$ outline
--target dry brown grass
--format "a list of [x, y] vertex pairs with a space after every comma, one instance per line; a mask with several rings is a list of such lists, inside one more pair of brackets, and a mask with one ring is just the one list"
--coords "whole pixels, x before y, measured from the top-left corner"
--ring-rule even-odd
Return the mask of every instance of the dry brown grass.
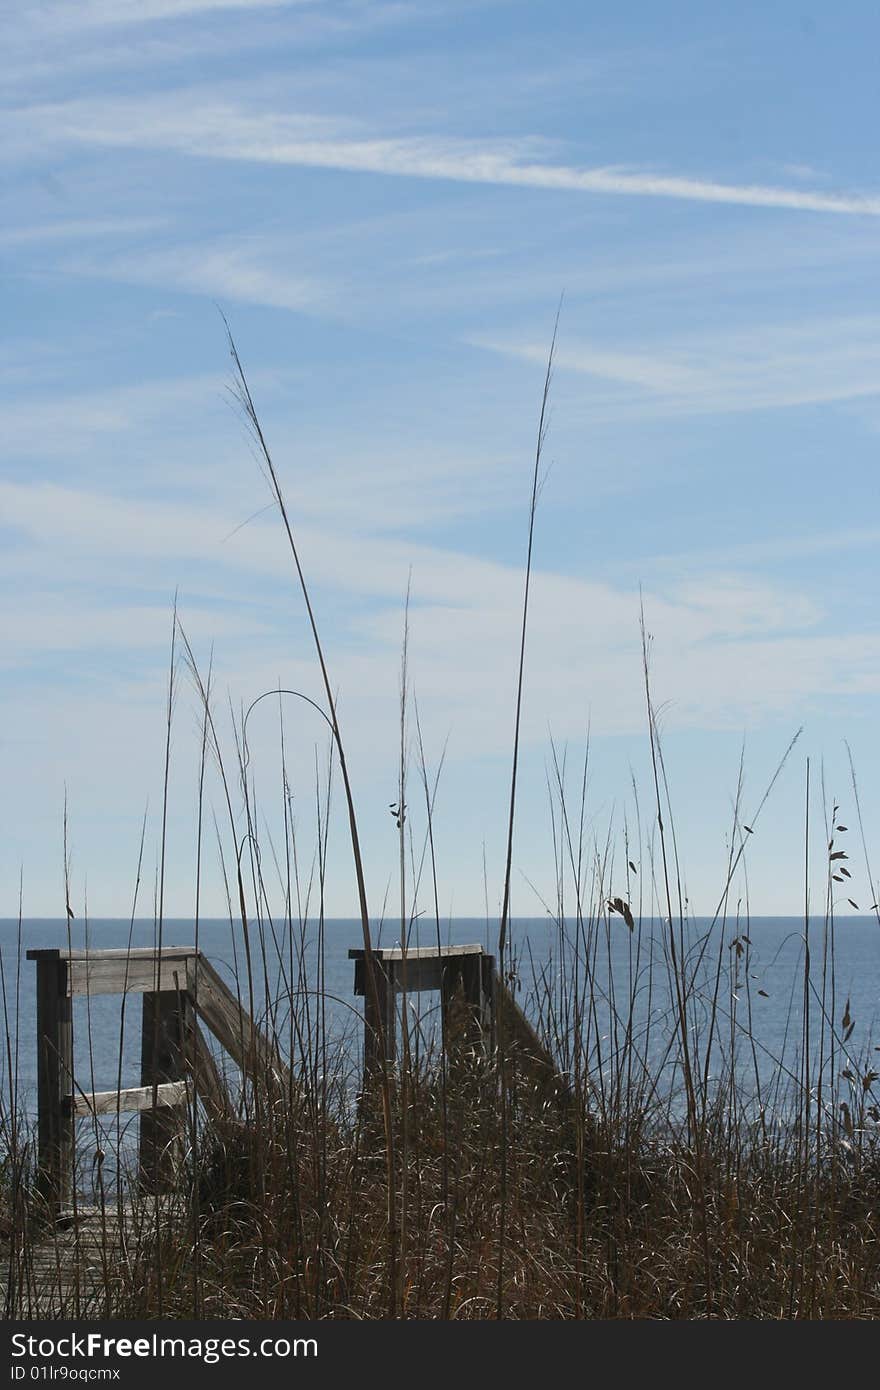
[[[508, 1208], [504, 1245], [505, 1317], [514, 1319], [629, 1318], [875, 1318], [880, 1312], [880, 1157], [877, 1146], [827, 1148], [805, 1173], [791, 1148], [727, 1129], [720, 1117], [704, 1132], [699, 1160], [687, 1138], [687, 1125], [651, 1134], [649, 1127], [597, 1121], [595, 1111], [554, 1104], [538, 1106], [525, 1083], [510, 1094], [506, 1180]], [[206, 1133], [196, 1164], [187, 1165], [158, 1243], [147, 1219], [124, 1279], [111, 1293], [110, 1317], [157, 1317], [159, 1268], [165, 1318], [384, 1318], [387, 1314], [387, 1158], [379, 1109], [367, 1106], [353, 1124], [337, 1116], [327, 1134], [318, 1136], [303, 1106], [280, 1103], [260, 1134], [240, 1123]], [[401, 1318], [489, 1318], [495, 1316], [499, 1259], [501, 1130], [495, 1070], [476, 1066], [460, 1070], [447, 1090], [446, 1129], [434, 1072], [411, 1078], [407, 1093], [407, 1245], [399, 1250]], [[194, 1243], [193, 1210], [197, 1199], [199, 1240]], [[398, 1148], [404, 1116], [395, 1106]], [[449, 1173], [449, 1197], [444, 1201], [444, 1162]], [[398, 1168], [395, 1190], [405, 1188]]]

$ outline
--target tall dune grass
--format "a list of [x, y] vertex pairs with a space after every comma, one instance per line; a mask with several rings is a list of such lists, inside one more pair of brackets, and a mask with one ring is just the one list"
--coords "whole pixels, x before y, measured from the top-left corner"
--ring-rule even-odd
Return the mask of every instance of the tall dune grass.
[[[554, 945], [538, 964], [512, 950], [509, 931], [519, 719], [524, 690], [528, 588], [550, 370], [544, 388], [532, 491], [498, 965], [504, 985], [531, 1021], [534, 1046], [514, 1031], [510, 1004], [498, 1008], [496, 1051], [486, 1055], [413, 1014], [403, 991], [400, 1062], [384, 1037], [375, 1071], [353, 1085], [350, 1047], [329, 1024], [323, 954], [330, 803], [338, 779], [345, 798], [370, 991], [375, 991], [373, 939], [354, 799], [330, 676], [291, 521], [237, 351], [230, 338], [238, 398], [261, 455], [287, 537], [320, 668], [328, 746], [315, 771], [312, 851], [292, 810], [285, 711], [298, 692], [270, 691], [278, 710], [280, 841], [270, 835], [250, 759], [247, 711], [224, 739], [209, 671], [204, 675], [176, 615], [175, 644], [202, 707], [197, 821], [196, 943], [209, 766], [217, 770], [225, 821], [213, 823], [227, 897], [237, 995], [276, 1056], [290, 1063], [283, 1085], [267, 1083], [265, 1071], [230, 1074], [228, 1108], [208, 1113], [196, 1076], [168, 1190], [140, 1196], [134, 1170], [107, 1182], [104, 1133], [83, 1124], [77, 1148], [76, 1209], [60, 1224], [48, 1221], [37, 1180], [35, 1138], [17, 1083], [25, 1021], [18, 1015], [19, 972], [2, 974], [7, 1086], [0, 1111], [0, 1239], [5, 1257], [6, 1317], [479, 1318], [872, 1318], [880, 1313], [880, 1115], [871, 1053], [836, 990], [836, 885], [848, 878], [845, 824], [833, 802], [827, 814], [826, 901], [816, 915], [805, 893], [802, 968], [785, 1048], [769, 1058], [753, 1024], [750, 909], [732, 894], [737, 872], [780, 768], [748, 813], [735, 791], [727, 871], [713, 919], [699, 930], [688, 915], [660, 732], [652, 701], [647, 634], [643, 632], [647, 734], [653, 778], [645, 812], [634, 795], [634, 818], [599, 842], [588, 833], [588, 749], [573, 779], [563, 750], [550, 747], [547, 817], [555, 853], [555, 882], [542, 891]], [[442, 759], [429, 766], [403, 637], [398, 794], [400, 942], [407, 947], [423, 910], [439, 946], [441, 876], [434, 831], [442, 800]], [[126, 1120], [118, 1114], [108, 1136], [124, 1156]], [[164, 906], [161, 873], [155, 907], [157, 945], [162, 941]], [[620, 933], [626, 943], [624, 977], [610, 965]], [[169, 734], [177, 666], [172, 664], [167, 714]], [[143, 837], [131, 921], [139, 909]], [[853, 772], [853, 810], [862, 818]]]

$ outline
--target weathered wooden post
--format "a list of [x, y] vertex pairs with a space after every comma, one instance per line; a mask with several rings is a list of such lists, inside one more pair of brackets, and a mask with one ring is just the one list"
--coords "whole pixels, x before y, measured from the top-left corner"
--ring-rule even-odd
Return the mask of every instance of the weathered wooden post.
[[369, 967], [364, 957], [356, 962], [356, 978], [360, 974], [360, 981], [356, 980], [356, 992], [364, 992], [364, 1078], [376, 1077], [384, 1056], [385, 1064], [392, 1064], [396, 1056], [396, 1019], [394, 977], [393, 965], [386, 964], [374, 951], [372, 958], [372, 965], [375, 977], [375, 993], [371, 986], [368, 976]]
[[443, 961], [440, 984], [444, 1029], [447, 1045], [451, 1047], [470, 1044], [486, 1055], [490, 1055], [494, 1042], [494, 958], [479, 952], [468, 952], [456, 955], [452, 953]]
[[57, 1217], [70, 1200], [73, 1179], [75, 1124], [72, 1100], [73, 1050], [72, 1014], [68, 962], [59, 952], [49, 950], [29, 954], [37, 962], [38, 1128], [38, 1186], [52, 1217]]
[[182, 1126], [185, 1120], [185, 1095], [183, 1105], [161, 1104], [159, 1089], [164, 1083], [186, 1080], [187, 1054], [193, 1055], [194, 1014], [189, 996], [178, 990], [162, 990], [143, 993], [141, 1056], [141, 1086], [153, 1090], [140, 1114], [139, 1161], [140, 1185], [144, 1191], [156, 1192], [171, 1185], [181, 1146]]

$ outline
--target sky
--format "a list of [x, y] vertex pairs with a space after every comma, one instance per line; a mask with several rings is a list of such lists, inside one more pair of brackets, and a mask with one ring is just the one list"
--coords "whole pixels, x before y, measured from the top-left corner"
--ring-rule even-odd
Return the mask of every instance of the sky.
[[[627, 3], [502, 0], [48, 0], [23, 6], [3, 2], [0, 358], [0, 775], [0, 915], [63, 915], [65, 800], [71, 905], [78, 919], [154, 912], [161, 858], [166, 720], [174, 605], [202, 672], [211, 667], [218, 743], [232, 788], [231, 824], [213, 760], [206, 771], [200, 876], [196, 873], [201, 740], [198, 695], [176, 643], [163, 889], [166, 914], [208, 916], [227, 912], [220, 858], [245, 845], [234, 724], [257, 696], [280, 686], [323, 700], [308, 623], [280, 520], [236, 400], [223, 315], [233, 333], [286, 498], [327, 657], [354, 789], [373, 916], [397, 913], [400, 646], [410, 586], [408, 668], [433, 804], [440, 913], [497, 914], [502, 891], [530, 491], [544, 376], [560, 310], [535, 526], [512, 883], [514, 912], [536, 917], [556, 908], [563, 826], [555, 770], [564, 766], [569, 821], [601, 897], [624, 893], [653, 911], [659, 850], [640, 630], [642, 609], [674, 836], [689, 910], [711, 914], [723, 896], [729, 852], [747, 841], [729, 907], [764, 915], [803, 912], [805, 869], [813, 907], [823, 908], [829, 818], [836, 801], [852, 877], [832, 886], [842, 916], [875, 902], [857, 827], [880, 865], [880, 638], [876, 602], [880, 420], [880, 184], [876, 145], [880, 20], [875, 5]], [[324, 904], [329, 915], [352, 916], [357, 906], [338, 781], [325, 814], [327, 731], [309, 705], [290, 697], [260, 702], [247, 727], [270, 910], [284, 911], [282, 729], [303, 886], [313, 877], [318, 816], [330, 826]], [[410, 911], [435, 910], [423, 854], [425, 814], [413, 704], [407, 728]]]

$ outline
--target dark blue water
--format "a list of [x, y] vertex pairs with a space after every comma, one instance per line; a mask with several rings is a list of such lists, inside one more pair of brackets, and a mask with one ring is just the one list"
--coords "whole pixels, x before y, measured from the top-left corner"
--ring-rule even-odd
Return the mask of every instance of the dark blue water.
[[[513, 921], [510, 931], [510, 980], [525, 1011], [551, 1030], [555, 1052], [564, 1068], [574, 1066], [567, 1029], [577, 1000], [584, 1009], [585, 1064], [597, 1089], [612, 1084], [623, 1046], [632, 1077], [656, 1076], [661, 1092], [681, 1085], [679, 1018], [669, 972], [673, 950], [689, 981], [686, 1028], [701, 1069], [708, 1050], [710, 1079], [720, 1081], [732, 1066], [742, 1085], [765, 1108], [780, 1107], [803, 1070], [805, 932], [803, 918], [765, 918], [713, 926], [700, 918], [672, 931], [654, 919], [631, 932], [616, 913], [605, 923], [558, 923], [549, 918]], [[335, 919], [326, 923], [251, 925], [250, 938], [255, 1012], [259, 1021], [272, 1017], [274, 1029], [301, 1070], [326, 1067], [356, 1091], [362, 1038], [361, 1001], [354, 996], [349, 948], [362, 945], [360, 921]], [[847, 917], [829, 930], [821, 920], [809, 923], [810, 975], [807, 988], [813, 1080], [837, 1039], [836, 1071], [850, 1064], [856, 1093], [866, 1072], [880, 1063], [880, 928], [874, 919]], [[3, 1096], [16, 1098], [19, 1111], [34, 1114], [36, 1073], [35, 964], [25, 959], [29, 947], [104, 948], [156, 944], [154, 923], [99, 920], [88, 924], [47, 920], [0, 920], [0, 943], [9, 1044], [0, 1059]], [[85, 1091], [139, 1085], [140, 996], [77, 999], [73, 1010], [76, 1081]], [[198, 924], [198, 944], [247, 1004], [249, 997], [242, 926], [212, 919]], [[461, 919], [440, 924], [443, 945], [477, 942], [497, 952], [497, 921]], [[428, 993], [409, 998], [408, 1017], [415, 1044], [428, 1050], [436, 1034], [438, 997]], [[165, 920], [164, 945], [193, 945], [197, 935], [193, 920]], [[409, 945], [437, 945], [437, 925], [422, 920], [412, 927]], [[400, 928], [374, 929], [374, 945], [394, 945]], [[317, 1045], [322, 1021], [327, 1048]]]

